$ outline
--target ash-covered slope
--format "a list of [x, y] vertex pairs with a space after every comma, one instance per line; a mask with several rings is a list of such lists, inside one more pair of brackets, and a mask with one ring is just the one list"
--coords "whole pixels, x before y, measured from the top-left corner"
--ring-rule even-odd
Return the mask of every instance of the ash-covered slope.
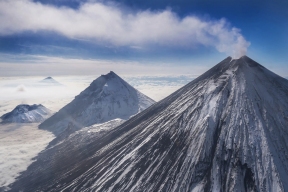
[[[151, 107], [135, 116], [118, 127], [107, 132], [98, 139], [93, 141], [87, 146], [77, 149], [77, 161], [69, 161], [72, 155], [62, 154], [49, 154], [49, 149], [37, 159], [12, 187], [12, 190], [35, 191], [143, 191], [149, 192], [154, 191], [288, 191], [288, 81], [271, 72], [248, 57], [244, 56], [237, 60], [233, 60], [229, 57], [190, 83]], [[67, 150], [74, 147], [67, 145]]]
[[33, 105], [21, 104], [15, 107], [12, 111], [1, 116], [0, 119], [2, 120], [1, 123], [35, 123], [44, 121], [46, 119], [52, 115], [52, 112], [41, 104], [37, 105], [35, 104]]
[[153, 100], [141, 93], [131, 86], [112, 71], [106, 75], [102, 75], [91, 83], [90, 86], [83, 91], [71, 102], [61, 109], [50, 118], [41, 124], [39, 128], [52, 131], [56, 135], [58, 135], [64, 131], [71, 133], [83, 127], [86, 127], [94, 124], [103, 123], [113, 119], [120, 118], [126, 120], [131, 116], [145, 109], [154, 103]]

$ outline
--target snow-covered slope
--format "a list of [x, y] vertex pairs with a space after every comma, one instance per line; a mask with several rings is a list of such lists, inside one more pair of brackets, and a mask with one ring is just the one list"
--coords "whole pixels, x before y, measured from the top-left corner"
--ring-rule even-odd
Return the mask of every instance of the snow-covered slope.
[[[288, 191], [288, 81], [281, 77], [271, 72], [248, 57], [244, 56], [237, 60], [233, 60], [229, 57], [193, 81], [169, 96], [115, 128], [102, 135], [87, 146], [82, 146], [71, 154], [64, 153], [60, 154], [45, 153], [41, 154], [36, 162], [32, 164], [13, 186], [11, 190], [38, 191], [167, 191]], [[77, 162], [72, 159], [72, 163], [68, 163], [73, 155], [77, 155]], [[74, 146], [66, 145], [66, 150], [70, 151]]]
[[16, 108], [12, 110], [12, 111], [1, 116], [2, 123], [35, 123], [44, 121], [46, 119], [52, 115], [52, 112], [41, 104], [37, 105], [35, 104], [33, 105], [21, 104], [17, 106], [16, 107]]
[[83, 91], [70, 103], [61, 109], [55, 114], [40, 125], [38, 128], [50, 130], [56, 135], [58, 135], [64, 131], [73, 132], [81, 128], [96, 124], [103, 123], [118, 118], [126, 120], [132, 116], [145, 109], [154, 103], [154, 101], [135, 89], [113, 72], [111, 72], [106, 75], [102, 75], [91, 83], [90, 86]]

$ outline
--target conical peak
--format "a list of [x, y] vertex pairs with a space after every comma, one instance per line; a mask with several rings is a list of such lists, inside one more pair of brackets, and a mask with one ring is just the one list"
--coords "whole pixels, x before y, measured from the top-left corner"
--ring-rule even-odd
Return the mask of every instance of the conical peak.
[[208, 79], [214, 79], [215, 81], [219, 79], [219, 78], [223, 80], [224, 79], [228, 80], [228, 78], [223, 78], [228, 75], [227, 74], [234, 77], [241, 76], [241, 79], [249, 77], [254, 75], [255, 74], [262, 74], [266, 75], [271, 74], [267, 69], [253, 60], [247, 56], [242, 56], [241, 58], [237, 59], [232, 59], [232, 57], [228, 57], [223, 60], [219, 63], [203, 74], [190, 83], [189, 85], [192, 85], [200, 81], [204, 81]]
[[126, 86], [124, 87], [128, 87], [134, 89], [133, 87], [132, 87], [125, 81], [115, 73], [112, 71], [110, 71], [110, 72], [104, 75], [102, 75], [93, 81], [90, 85], [84, 92], [94, 92], [95, 90], [102, 89], [105, 87], [110, 86], [116, 88], [115, 87], [110, 85], [116, 85], [116, 84], [120, 85], [121, 84]]
[[42, 85], [50, 85], [63, 86], [63, 85], [54, 79], [50, 76], [49, 76], [45, 78], [38, 82], [42, 83]]
[[117, 74], [112, 71], [111, 70], [108, 74], [115, 75]]
[[105, 76], [110, 77], [119, 77], [117, 74], [112, 71], [111, 71]]
[[23, 108], [27, 108], [28, 110], [28, 111], [36, 109], [40, 107], [45, 107], [43, 105], [39, 104], [27, 105], [29, 104], [21, 104], [17, 106], [16, 106], [14, 110], [17, 109]]
[[234, 67], [239, 67], [241, 68], [246, 67], [253, 68], [257, 67], [257, 68], [261, 67], [259, 68], [264, 68], [263, 66], [258, 63], [247, 56], [245, 56], [247, 55], [243, 56], [238, 59], [232, 60], [231, 63], [233, 66]]
[[109, 72], [109, 73], [101, 77], [104, 77], [105, 86], [107, 89], [107, 86], [112, 87], [114, 88], [112, 89], [114, 89], [121, 85], [122, 86], [123, 84], [126, 88], [131, 89], [135, 89], [128, 84], [128, 83], [115, 73], [112, 71]]
[[111, 71], [105, 75], [100, 75], [103, 77], [108, 80], [114, 78], [120, 78], [117, 74], [112, 71]]
[[231, 62], [233, 61], [238, 63], [239, 62], [247, 62], [251, 61], [256, 62], [249, 57], [245, 55], [237, 59], [232, 58], [233, 57], [229, 57], [227, 58], [231, 58]]

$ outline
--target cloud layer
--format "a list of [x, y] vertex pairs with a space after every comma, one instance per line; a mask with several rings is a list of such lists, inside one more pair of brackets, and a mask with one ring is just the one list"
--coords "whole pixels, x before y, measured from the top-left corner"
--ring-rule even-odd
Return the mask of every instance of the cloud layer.
[[230, 26], [228, 22], [224, 19], [209, 21], [201, 19], [195, 16], [189, 16], [182, 18], [178, 17], [176, 14], [169, 10], [157, 11], [142, 11], [134, 12], [123, 9], [116, 5], [111, 3], [107, 4], [95, 1], [82, 4], [77, 10], [66, 7], [57, 7], [49, 5], [45, 5], [28, 0], [1, 0], [0, 5], [0, 35], [9, 35], [21, 32], [28, 31], [36, 32], [43, 31], [52, 31], [61, 34], [70, 38], [80, 38], [112, 45], [117, 46], [144, 47], [156, 45], [184, 48], [196, 47], [200, 45], [209, 47], [213, 47], [219, 51], [237, 58], [245, 54], [250, 43], [246, 41], [238, 29]]
[[155, 75], [179, 75], [190, 74], [188, 75], [198, 76], [207, 70], [212, 66], [206, 65], [208, 63], [216, 64], [209, 59], [202, 62], [189, 62], [190, 65], [186, 65], [180, 67], [174, 63], [152, 62], [154, 63], [122, 60], [100, 60], [78, 59], [54, 57], [31, 55], [20, 55], [0, 54], [0, 77], [17, 76], [43, 76], [80, 75], [95, 75], [97, 76], [108, 73], [109, 71], [113, 71], [122, 76], [127, 76], [132, 75], [132, 76]]

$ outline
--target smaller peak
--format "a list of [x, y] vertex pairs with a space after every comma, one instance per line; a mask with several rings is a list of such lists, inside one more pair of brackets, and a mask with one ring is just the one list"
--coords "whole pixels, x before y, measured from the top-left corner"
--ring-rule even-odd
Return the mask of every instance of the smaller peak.
[[16, 106], [15, 109], [22, 108], [28, 108], [30, 106], [27, 104], [20, 104]]
[[117, 77], [119, 77], [115, 72], [111, 71], [106, 75]]
[[117, 74], [112, 71], [111, 71], [107, 74], [102, 76], [109, 78], [107, 79], [112, 78], [119, 77]]
[[36, 109], [40, 107], [45, 107], [43, 105], [39, 104], [31, 104], [33, 105], [25, 104], [20, 104], [16, 106], [15, 109], [28, 108], [26, 109], [31, 110]]
[[47, 77], [43, 79], [40, 81], [38, 82], [43, 83], [42, 86], [43, 84], [48, 85], [54, 85], [61, 86], [59, 85], [63, 86], [63, 85], [54, 79], [50, 76], [48, 77]]
[[[2, 120], [1, 123], [10, 123], [14, 122], [19, 123], [25, 123], [40, 122], [44, 120], [51, 114], [51, 111], [42, 105], [40, 104], [31, 104], [33, 105], [25, 104], [19, 104], [10, 112], [7, 113], [1, 116], [0, 119]], [[28, 117], [27, 115], [28, 113]]]
[[117, 75], [115, 72], [111, 71], [110, 72], [104, 75], [102, 74], [101, 76], [113, 75]]
[[29, 106], [31, 107], [35, 107], [36, 108], [41, 107], [45, 107], [41, 104], [33, 104]]

